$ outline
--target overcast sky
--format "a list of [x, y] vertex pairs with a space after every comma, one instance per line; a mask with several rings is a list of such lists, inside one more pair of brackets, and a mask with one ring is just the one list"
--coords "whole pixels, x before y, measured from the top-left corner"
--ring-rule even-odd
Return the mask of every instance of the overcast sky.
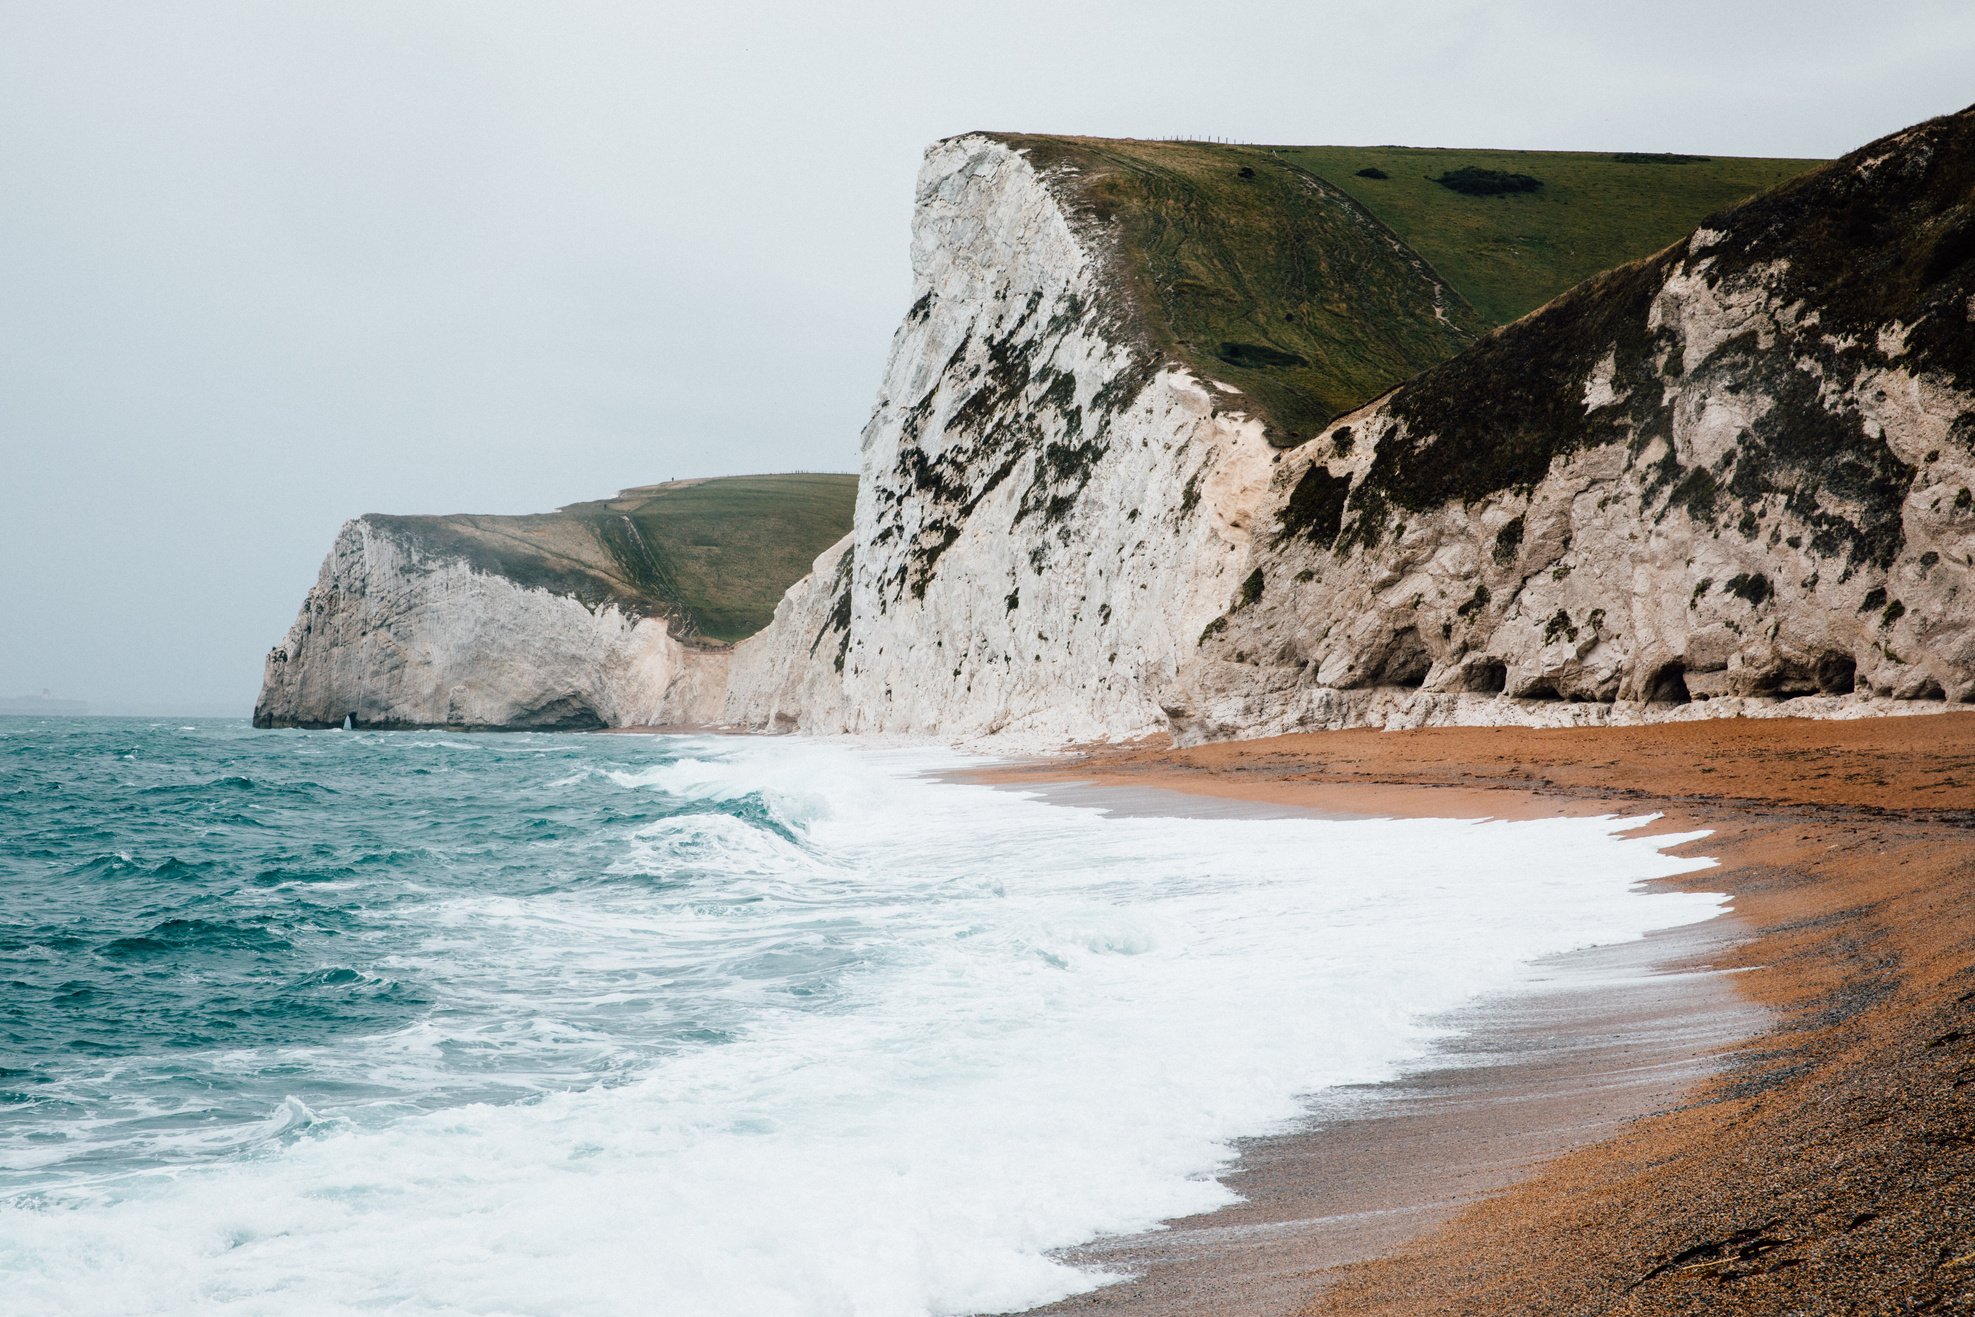
[[361, 512], [532, 511], [676, 476], [796, 469], [851, 470], [892, 327], [906, 305], [911, 178], [928, 141], [975, 127], [1127, 136], [1216, 135], [1251, 140], [1826, 156], [1975, 99], [1975, 6], [1958, 3], [1656, 3], [1296, 2], [688, 4], [397, 0], [0, 0], [0, 696], [49, 689], [105, 709], [247, 712], [265, 650], [283, 634], [340, 521]]

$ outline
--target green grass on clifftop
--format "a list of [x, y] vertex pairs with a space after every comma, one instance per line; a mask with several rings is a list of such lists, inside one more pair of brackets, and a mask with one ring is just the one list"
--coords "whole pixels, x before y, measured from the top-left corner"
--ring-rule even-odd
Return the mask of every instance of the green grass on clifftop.
[[645, 540], [665, 562], [681, 604], [697, 621], [702, 635], [733, 642], [765, 627], [786, 589], [808, 572], [815, 557], [851, 529], [857, 477], [830, 473], [726, 478], [678, 485], [659, 490], [629, 514]]
[[[1649, 254], [1686, 234], [1716, 210], [1803, 172], [1813, 161], [1398, 148], [1286, 147], [1002, 135], [1054, 178], [1073, 212], [1104, 235], [1145, 345], [1248, 394], [1278, 444], [1301, 442], [1331, 420], [1458, 352], [1493, 327], [1519, 317], [1593, 274]], [[1518, 178], [1516, 191], [1476, 194], [1473, 179]]]
[[[1494, 151], [1386, 147], [1277, 147], [1274, 153], [1347, 192], [1426, 259], [1492, 324], [1518, 318], [1590, 276], [1649, 254], [1687, 235], [1713, 212], [1807, 172], [1821, 161], [1792, 159], [1660, 157], [1606, 153]], [[1536, 178], [1542, 186], [1532, 191], [1490, 196], [1463, 195], [1433, 180], [1464, 169], [1497, 171]], [[1387, 173], [1383, 180], [1360, 176], [1367, 167]]]
[[681, 639], [734, 642], [765, 627], [785, 590], [807, 573], [814, 558], [851, 529], [857, 477], [843, 474], [786, 474], [691, 480], [626, 490], [616, 498], [570, 505], [553, 513], [526, 515], [371, 516], [368, 520], [412, 538], [437, 555], [463, 558], [482, 571], [575, 597], [594, 607], [612, 603], [632, 614], [669, 617]]
[[1114, 265], [1145, 345], [1250, 395], [1278, 444], [1299, 441], [1337, 415], [1458, 351], [1489, 326], [1460, 296], [1449, 293], [1422, 260], [1340, 190], [1263, 149], [1197, 144], [1040, 137], [1008, 137], [1038, 168], [1060, 170], [1074, 212], [1106, 233], [1121, 259]]

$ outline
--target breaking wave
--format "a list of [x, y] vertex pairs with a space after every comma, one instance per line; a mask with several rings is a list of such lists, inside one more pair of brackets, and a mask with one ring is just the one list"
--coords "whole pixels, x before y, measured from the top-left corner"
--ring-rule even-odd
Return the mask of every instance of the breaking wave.
[[1392, 1076], [1436, 1041], [1429, 1020], [1483, 993], [1515, 989], [1538, 957], [1712, 916], [1717, 898], [1640, 891], [1639, 880], [1695, 869], [1609, 818], [1511, 822], [1126, 817], [933, 777], [959, 757], [764, 739], [251, 733], [232, 724], [39, 723], [42, 753], [0, 759], [0, 790], [20, 823], [0, 854], [9, 893], [0, 964], [15, 987], [0, 1004], [0, 1284], [18, 1310], [57, 1313], [445, 1313], [908, 1314], [1010, 1311], [1101, 1284], [1058, 1256], [1068, 1245], [1224, 1204], [1232, 1141], [1294, 1122], [1308, 1094]]

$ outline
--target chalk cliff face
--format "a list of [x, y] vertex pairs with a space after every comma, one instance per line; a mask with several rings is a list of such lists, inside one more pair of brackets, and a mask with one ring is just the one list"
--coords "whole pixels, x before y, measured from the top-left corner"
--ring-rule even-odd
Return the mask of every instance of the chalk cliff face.
[[672, 638], [666, 618], [639, 615], [617, 602], [586, 602], [573, 594], [482, 570], [392, 519], [364, 518], [346, 522], [287, 637], [270, 652], [254, 719], [257, 726], [330, 727], [352, 718], [358, 727], [437, 727], [553, 730], [663, 723], [704, 723], [717, 713], [728, 653], [722, 649], [689, 647]]
[[1276, 458], [1260, 423], [1216, 402], [1216, 389], [1165, 363], [1135, 340], [1101, 247], [1021, 152], [983, 135], [944, 141], [929, 152], [920, 178], [912, 253], [916, 300], [895, 337], [876, 409], [865, 431], [855, 530], [788, 599], [767, 632], [742, 644], [734, 660], [726, 716], [743, 724], [1050, 744], [1151, 735], [1168, 726], [1158, 701], [1248, 568], [1254, 520]]
[[730, 642], [761, 629], [789, 584], [851, 522], [854, 476], [793, 473], [666, 482], [535, 515], [366, 516], [343, 526], [290, 632], [269, 655], [254, 719], [259, 726], [330, 726], [353, 716], [359, 726], [529, 729], [703, 723], [719, 718]]
[[992, 137], [962, 137], [933, 148], [921, 177], [913, 253], [916, 301], [894, 342], [879, 404], [867, 430], [855, 529], [736, 655], [723, 717], [751, 726], [913, 734], [1036, 745], [1170, 733], [1183, 740], [1367, 723], [1628, 721], [1725, 713], [1844, 715], [1975, 699], [1975, 393], [1975, 119], [1964, 113], [1899, 134], [1722, 216], [1675, 249], [1592, 281], [1282, 455], [1233, 390], [1179, 369], [1135, 335], [1101, 224], [1078, 212], [1066, 180]]
[[1911, 129], [1730, 212], [1661, 256], [1591, 282], [1333, 428], [1286, 459], [1274, 480], [1275, 525], [1257, 551], [1253, 576], [1183, 673], [1175, 726], [1192, 738], [1373, 721], [1594, 720], [1732, 711], [1825, 713], [1975, 696], [1975, 279], [1975, 117], [1964, 114]]
[[[1425, 262], [1338, 190], [1257, 152], [1222, 172], [1272, 205], [1322, 206], [1322, 220], [1294, 230], [1315, 244], [1269, 266], [1268, 298], [1241, 301], [1256, 243], [1188, 246], [1214, 209], [1152, 169], [1123, 191], [1103, 171], [1123, 156], [1079, 141], [968, 135], [933, 146], [919, 177], [912, 252], [915, 289], [864, 434], [853, 529], [785, 594], [766, 628], [730, 649], [676, 633], [692, 624], [651, 503], [606, 501], [560, 519], [363, 519], [346, 527], [288, 638], [269, 656], [261, 725], [556, 727], [658, 723], [926, 737], [1028, 749], [1164, 735], [1186, 740], [1363, 724], [1610, 722], [1713, 716], [1920, 711], [1975, 699], [1975, 111], [1921, 124], [1716, 216], [1685, 242], [1584, 284], [1492, 334]], [[1118, 196], [1157, 210], [1158, 223], [1119, 220]], [[776, 588], [821, 544], [814, 521]], [[1209, 378], [1221, 359], [1249, 388]], [[708, 512], [703, 528], [750, 522]]]

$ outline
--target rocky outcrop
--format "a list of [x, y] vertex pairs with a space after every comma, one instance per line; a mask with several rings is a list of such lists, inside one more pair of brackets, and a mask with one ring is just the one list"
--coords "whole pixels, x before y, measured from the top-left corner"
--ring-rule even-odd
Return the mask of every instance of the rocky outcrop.
[[684, 645], [672, 636], [667, 618], [640, 614], [615, 599], [585, 601], [569, 583], [531, 584], [479, 567], [444, 542], [434, 543], [411, 519], [363, 518], [346, 522], [286, 638], [269, 653], [253, 723], [260, 727], [357, 727], [550, 730], [710, 721], [718, 712], [728, 654], [724, 648]]
[[854, 565], [853, 536], [847, 535], [817, 559], [810, 573], [783, 597], [768, 628], [736, 646], [728, 671], [728, 683], [718, 717], [722, 724], [776, 732], [797, 731], [804, 726], [840, 728], [850, 720], [843, 674], [849, 639], [850, 580]]
[[616, 496], [531, 515], [365, 516], [343, 527], [289, 634], [269, 655], [254, 719], [259, 726], [361, 726], [527, 729], [705, 723], [719, 718], [731, 643], [762, 628], [789, 584], [849, 524], [855, 477], [820, 473], [682, 480], [622, 490]]
[[761, 726], [1044, 744], [1150, 735], [1168, 726], [1158, 700], [1246, 570], [1255, 520], [1275, 459], [1260, 422], [1218, 402], [1215, 388], [1160, 360], [1137, 336], [1100, 241], [1020, 151], [978, 134], [938, 144], [928, 154], [920, 179], [913, 240], [914, 302], [893, 343], [879, 402], [862, 438], [862, 470], [852, 544], [797, 586], [769, 629], [737, 654], [725, 712], [731, 721]]
[[[1975, 113], [1921, 124], [1714, 217], [1683, 243], [1592, 280], [1485, 337], [1460, 296], [1363, 207], [1264, 151], [1204, 164], [1185, 151], [970, 134], [931, 147], [919, 178], [912, 251], [914, 290], [863, 439], [853, 528], [782, 599], [767, 627], [730, 650], [690, 636], [743, 555], [701, 563], [692, 590], [678, 584], [693, 538], [668, 554], [665, 516], [627, 495], [560, 519], [366, 518], [347, 527], [293, 631], [272, 655], [257, 721], [269, 725], [579, 726], [666, 723], [906, 736], [1029, 748], [1168, 735], [1183, 741], [1352, 725], [1626, 722], [1709, 716], [1921, 711], [1975, 696]], [[784, 543], [776, 589], [826, 541], [812, 519], [798, 557]], [[1270, 229], [1257, 208], [1295, 204], [1323, 212]], [[1235, 206], [1242, 242], [1202, 234]], [[750, 518], [701, 512], [706, 534]]]
[[1643, 718], [1729, 711], [1831, 713], [1895, 703], [1975, 699], [1975, 116], [1964, 113], [1901, 133], [1722, 216], [1661, 256], [1595, 280], [1327, 431], [1283, 463], [1272, 488], [1278, 513], [1245, 587], [1184, 673], [1176, 726], [1190, 738], [1389, 720]]
[[996, 138], [969, 136], [935, 146], [922, 173], [914, 241], [915, 304], [898, 334], [865, 445], [856, 527], [736, 660], [724, 716], [752, 726], [913, 734], [1038, 746], [1170, 734], [1185, 740], [1354, 724], [1635, 721], [1725, 713], [1845, 715], [1974, 700], [1975, 438], [1975, 119], [1964, 113], [1888, 139], [1717, 218], [1675, 249], [1590, 282], [1285, 453], [1273, 451], [1238, 391], [1181, 368], [1136, 333], [1104, 225], [1079, 209], [1071, 180]]

